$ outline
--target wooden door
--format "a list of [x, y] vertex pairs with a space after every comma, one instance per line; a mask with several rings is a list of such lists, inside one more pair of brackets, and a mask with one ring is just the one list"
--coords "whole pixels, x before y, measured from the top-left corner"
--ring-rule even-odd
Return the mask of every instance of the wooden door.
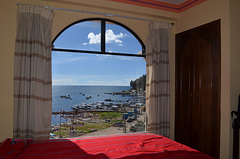
[[[176, 135], [176, 139], [181, 143], [183, 143], [187, 145], [193, 145], [191, 144], [192, 140], [191, 137], [186, 137], [185, 135], [189, 136], [193, 130], [192, 126], [196, 125], [191, 123], [194, 120], [189, 120], [192, 116], [193, 94], [193, 85], [194, 81], [193, 70], [193, 63], [194, 65], [193, 58], [193, 53], [195, 48], [194, 37], [194, 32], [185, 32], [182, 34], [178, 34], [178, 36], [176, 36], [176, 41], [179, 43], [176, 45], [176, 49], [179, 52], [175, 55], [178, 60], [176, 64], [176, 81], [178, 81], [177, 85], [176, 86], [182, 88], [180, 89], [176, 89], [176, 94], [177, 92], [178, 96], [176, 96], [176, 104], [179, 103], [176, 107], [175, 111], [176, 111], [175, 120], [176, 118], [177, 123], [175, 124], [176, 130], [176, 134], [180, 135]], [[192, 147], [195, 148], [197, 147]]]
[[214, 157], [219, 158], [220, 132], [220, 81], [221, 75], [220, 55], [221, 57], [220, 48], [220, 20], [180, 33], [176, 35], [176, 90], [175, 113], [175, 140], [206, 153]]

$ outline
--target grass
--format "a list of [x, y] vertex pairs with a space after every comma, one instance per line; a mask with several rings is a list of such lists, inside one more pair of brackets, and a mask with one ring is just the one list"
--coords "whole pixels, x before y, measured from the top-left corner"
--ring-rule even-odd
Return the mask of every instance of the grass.
[[[96, 131], [105, 129], [112, 126], [112, 123], [98, 122], [100, 123], [86, 123], [85, 125], [79, 126], [74, 126], [74, 128], [78, 131], [76, 132], [83, 133], [89, 133], [93, 131]], [[65, 127], [63, 126], [61, 129], [61, 135], [64, 137], [68, 137], [69, 133], [69, 130], [71, 126]], [[60, 131], [56, 131], [52, 133], [56, 135], [58, 136], [60, 135]]]
[[100, 114], [99, 118], [104, 119], [108, 119], [113, 118], [111, 119], [122, 117], [122, 113], [114, 112], [104, 112]]
[[90, 132], [92, 130], [102, 130], [107, 128], [111, 126], [111, 124], [109, 123], [105, 123], [101, 122], [103, 123], [86, 123], [85, 125], [77, 127], [75, 128], [78, 130], [86, 132]]
[[55, 134], [57, 136], [63, 135], [61, 136], [65, 137], [68, 137], [69, 135], [69, 131], [61, 130], [61, 134], [60, 131], [56, 131], [52, 133]]
[[[100, 121], [102, 122], [91, 122], [87, 123], [87, 121], [84, 125], [78, 126], [74, 126], [75, 130], [77, 130], [78, 133], [89, 133], [93, 131], [96, 131], [105, 129], [112, 126], [115, 122], [121, 122], [122, 113], [114, 112], [104, 112], [97, 115], [99, 115], [99, 119], [111, 119], [110, 122]], [[68, 137], [71, 126], [70, 126], [64, 125], [66, 126], [62, 126], [61, 131], [61, 135], [64, 137]], [[60, 135], [60, 131], [54, 131], [56, 132], [52, 132], [58, 136]]]

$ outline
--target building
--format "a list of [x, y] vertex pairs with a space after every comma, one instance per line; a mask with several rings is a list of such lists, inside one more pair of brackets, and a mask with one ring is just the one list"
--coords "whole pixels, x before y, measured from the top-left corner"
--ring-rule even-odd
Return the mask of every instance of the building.
[[[240, 52], [239, 54], [240, 47], [239, 43], [240, 39], [240, 21], [239, 17], [240, 13], [240, 1], [236, 0], [207, 0], [197, 5], [179, 13], [133, 5], [121, 3], [117, 3], [109, 0], [90, 0], [86, 1], [82, 0], [13, 0], [9, 1], [1, 1], [0, 4], [1, 29], [0, 46], [1, 50], [0, 57], [0, 71], [1, 75], [0, 92], [0, 142], [7, 138], [11, 138], [13, 134], [13, 79], [14, 57], [14, 50], [16, 30], [16, 13], [17, 9], [16, 2], [39, 5], [88, 11], [129, 16], [153, 20], [166, 21], [174, 22], [175, 26], [173, 29], [170, 41], [170, 74], [171, 82], [175, 80], [175, 34], [201, 25], [221, 18], [221, 102], [220, 145], [220, 158], [225, 159], [232, 158], [232, 149], [233, 133], [231, 115], [231, 111], [237, 110], [238, 96], [240, 92], [240, 74], [239, 70], [240, 64]], [[97, 15], [84, 13], [70, 12], [55, 10], [55, 16], [53, 24], [53, 38], [67, 25], [75, 21], [86, 18], [101, 17], [105, 17], [102, 15]], [[107, 18], [116, 20], [124, 24], [136, 32], [141, 39], [145, 42], [148, 32], [148, 22], [146, 21], [133, 20], [117, 17], [107, 17]], [[171, 108], [172, 114], [174, 114], [175, 103], [174, 102], [175, 86], [174, 82], [171, 83]], [[174, 115], [171, 115], [171, 138], [174, 139]]]

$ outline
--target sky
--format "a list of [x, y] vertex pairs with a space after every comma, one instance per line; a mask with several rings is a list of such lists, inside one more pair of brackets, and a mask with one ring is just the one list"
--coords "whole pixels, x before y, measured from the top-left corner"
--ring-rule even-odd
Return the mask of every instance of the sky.
[[[53, 85], [88, 85], [121, 86], [129, 86], [131, 80], [134, 80], [146, 73], [146, 63], [143, 57], [134, 57], [124, 56], [108, 55], [92, 54], [78, 53], [62, 52], [52, 51], [52, 79]], [[101, 30], [101, 23], [93, 21], [89, 21], [76, 24], [72, 26], [63, 32], [57, 39], [54, 43], [54, 48], [74, 49], [96, 51], [101, 51]], [[115, 24], [107, 23], [106, 26], [106, 52], [112, 52], [136, 54], [141, 52], [142, 48], [140, 44], [134, 36], [124, 28]]]

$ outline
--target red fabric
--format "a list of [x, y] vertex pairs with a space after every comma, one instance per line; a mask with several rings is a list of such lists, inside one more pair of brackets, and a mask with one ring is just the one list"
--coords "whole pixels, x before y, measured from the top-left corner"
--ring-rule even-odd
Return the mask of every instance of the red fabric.
[[128, 134], [107, 136], [89, 137], [50, 140], [40, 141], [34, 141], [17, 156], [16, 159], [74, 159], [107, 159], [111, 158], [132, 159], [159, 159], [163, 158], [174, 159], [213, 159], [213, 158], [205, 154], [181, 144], [167, 138], [158, 135], [146, 133], [136, 133], [134, 134]]
[[30, 144], [31, 140], [18, 140], [6, 139], [0, 146], [0, 159], [11, 159], [18, 155], [19, 153], [25, 149], [25, 147], [26, 147]]

